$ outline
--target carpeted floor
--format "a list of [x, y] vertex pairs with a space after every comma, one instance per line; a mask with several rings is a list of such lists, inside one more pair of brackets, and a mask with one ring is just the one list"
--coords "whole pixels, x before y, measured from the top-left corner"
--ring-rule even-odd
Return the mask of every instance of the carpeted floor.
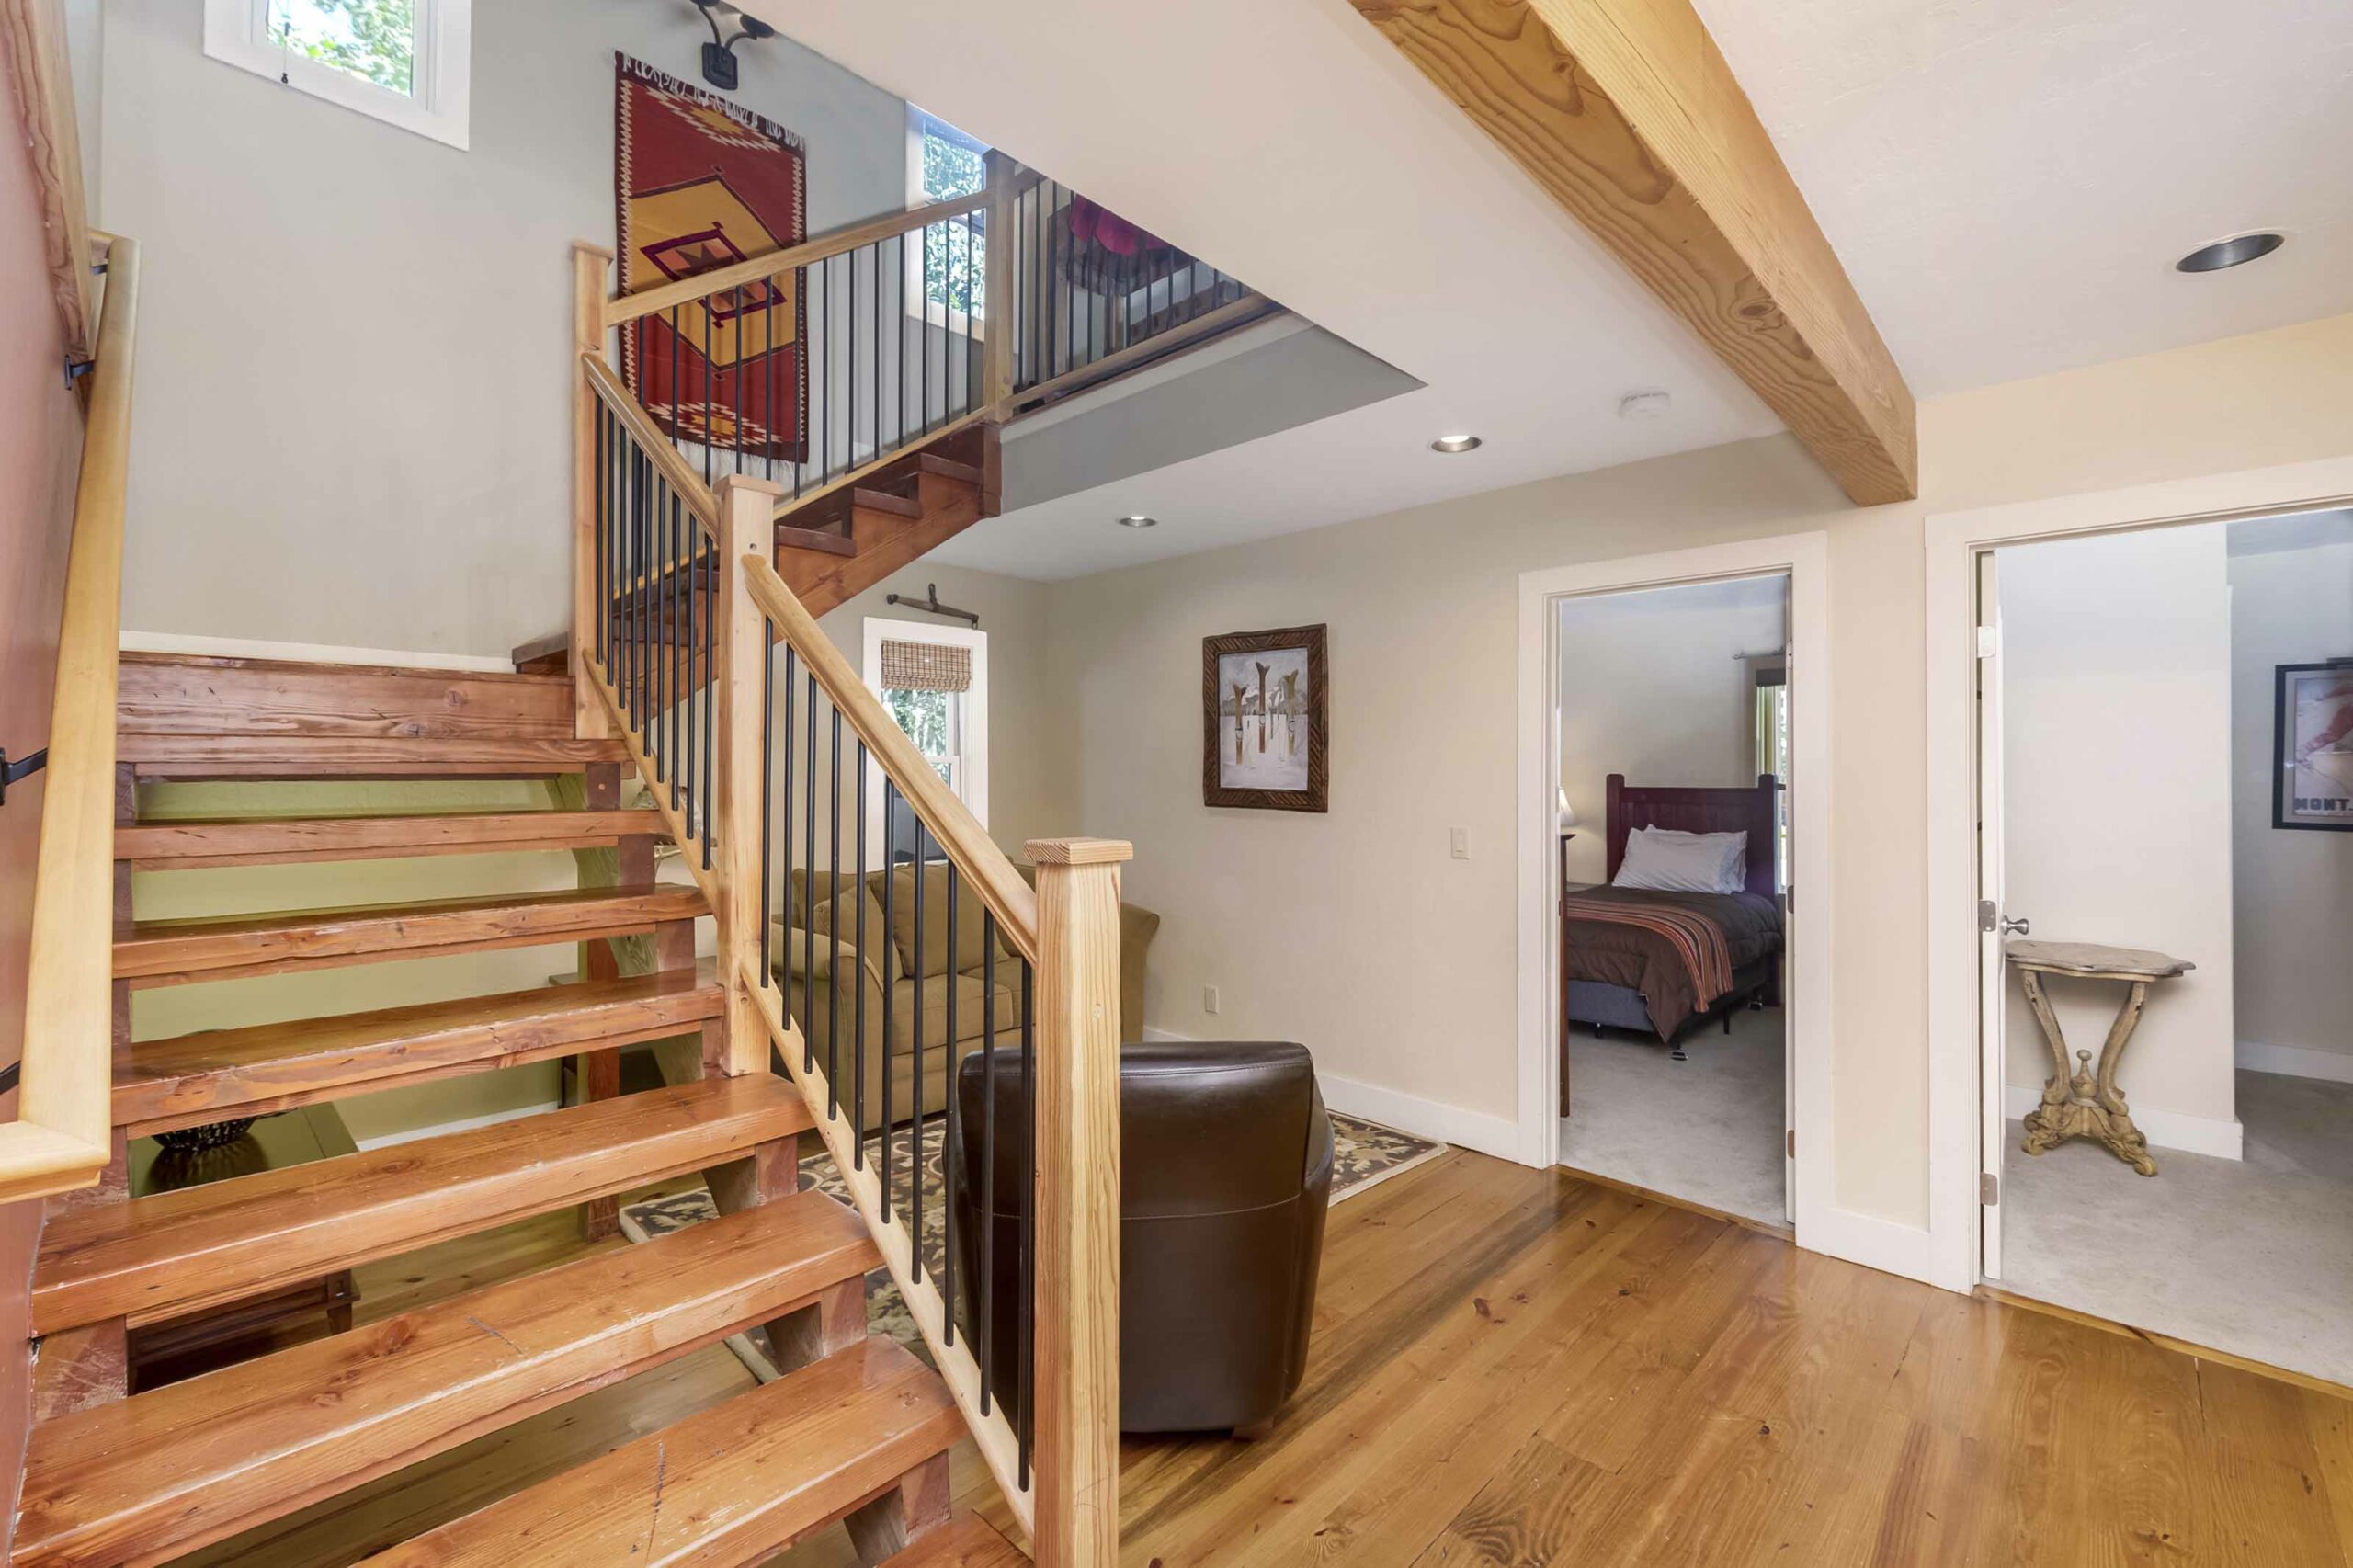
[[2245, 1158], [2234, 1161], [2155, 1149], [2159, 1175], [2143, 1179], [2095, 1143], [2075, 1140], [2036, 1158], [2018, 1152], [2023, 1131], [2013, 1120], [2004, 1169], [2006, 1215], [2002, 1287], [2024, 1295], [2335, 1381], [2353, 1384], [2353, 1085], [2240, 1071], [2235, 1078]]
[[1655, 1040], [1612, 1028], [1600, 1040], [1581, 1027], [1570, 1042], [1571, 1114], [1563, 1123], [1561, 1164], [1735, 1214], [1779, 1224], [1784, 1219], [1783, 1136], [1784, 1123], [1783, 1012], [1770, 1009], [1736, 1011], [1729, 1038], [1716, 1026], [1702, 1026], [1682, 1041], [1689, 1060], [1677, 1062]]
[[[1343, 1115], [1332, 1114], [1334, 1166], [1330, 1203], [1339, 1203], [1446, 1152], [1449, 1145]], [[919, 1206], [921, 1246], [926, 1268], [937, 1277], [946, 1257], [944, 1119], [935, 1118], [924, 1127], [919, 1189], [909, 1182], [909, 1129], [897, 1128], [891, 1140], [888, 1186], [902, 1211]], [[717, 1217], [708, 1188], [697, 1186], [669, 1196], [629, 1205], [620, 1210], [620, 1224], [630, 1240], [641, 1243]], [[878, 1268], [868, 1277], [869, 1317], [873, 1329], [892, 1335], [928, 1362], [930, 1354], [887, 1268]], [[846, 1203], [850, 1198], [829, 1154], [820, 1149], [801, 1160], [801, 1187], [819, 1187]], [[777, 1376], [753, 1340], [740, 1335], [727, 1343], [762, 1381]], [[881, 1173], [882, 1148], [879, 1133], [866, 1139], [867, 1155]]]

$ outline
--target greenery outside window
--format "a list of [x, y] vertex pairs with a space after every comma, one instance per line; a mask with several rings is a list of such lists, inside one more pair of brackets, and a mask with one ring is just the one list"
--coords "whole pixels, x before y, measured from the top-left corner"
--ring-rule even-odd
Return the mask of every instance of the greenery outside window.
[[205, 0], [205, 51], [208, 56], [271, 79], [286, 86], [459, 148], [468, 146], [472, 0]]
[[[983, 209], [925, 229], [920, 256], [911, 245], [906, 252], [912, 292], [922, 301], [925, 315], [936, 324], [975, 333], [986, 315], [987, 210]], [[988, 146], [944, 121], [911, 105], [909, 108], [909, 205], [919, 206], [980, 193], [986, 187]]]

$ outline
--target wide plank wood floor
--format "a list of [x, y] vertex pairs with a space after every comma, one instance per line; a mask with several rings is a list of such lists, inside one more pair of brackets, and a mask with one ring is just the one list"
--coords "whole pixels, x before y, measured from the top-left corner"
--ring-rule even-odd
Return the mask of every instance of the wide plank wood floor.
[[[1457, 1152], [1333, 1210], [1307, 1381], [1268, 1439], [1251, 1445], [1222, 1437], [1130, 1441], [1122, 1455], [1125, 1568], [1226, 1568], [1779, 1564], [1807, 1568], [2176, 1563], [2218, 1568], [2353, 1568], [2353, 1403], [2082, 1323], [1942, 1291], [1798, 1251], [1775, 1237], [1569, 1176]], [[620, 1384], [482, 1445], [375, 1483], [355, 1508], [323, 1508], [228, 1561], [287, 1567], [350, 1562], [393, 1528], [414, 1530], [749, 1384], [716, 1347], [644, 1384]], [[442, 1293], [438, 1261], [474, 1280], [557, 1260], [574, 1233], [540, 1221], [511, 1229], [503, 1253], [485, 1238], [378, 1275], [376, 1310]], [[956, 1455], [959, 1502], [1010, 1526], [969, 1445]], [[786, 1568], [839, 1568], [852, 1560], [837, 1529], [780, 1558]]]

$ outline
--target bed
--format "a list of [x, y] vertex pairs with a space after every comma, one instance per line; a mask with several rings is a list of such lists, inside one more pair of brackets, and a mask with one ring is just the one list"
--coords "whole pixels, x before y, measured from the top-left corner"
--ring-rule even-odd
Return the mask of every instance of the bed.
[[1768, 774], [1748, 788], [1634, 787], [1614, 773], [1607, 778], [1607, 871], [1613, 882], [1623, 860], [1628, 835], [1636, 828], [1655, 827], [1698, 833], [1746, 832], [1745, 889], [1736, 893], [1668, 892], [1601, 886], [1563, 890], [1561, 936], [1563, 1025], [1629, 1028], [1651, 1033], [1681, 1060], [1680, 1040], [1704, 1020], [1721, 1018], [1729, 1032], [1731, 1013], [1740, 1006], [1778, 1004], [1783, 927], [1775, 866], [1777, 783]]

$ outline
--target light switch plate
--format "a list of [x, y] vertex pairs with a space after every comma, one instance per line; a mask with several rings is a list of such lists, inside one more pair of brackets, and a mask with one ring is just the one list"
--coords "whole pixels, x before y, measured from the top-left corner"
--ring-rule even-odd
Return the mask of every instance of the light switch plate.
[[1467, 860], [1470, 857], [1467, 827], [1457, 826], [1450, 829], [1450, 852], [1453, 858]]

